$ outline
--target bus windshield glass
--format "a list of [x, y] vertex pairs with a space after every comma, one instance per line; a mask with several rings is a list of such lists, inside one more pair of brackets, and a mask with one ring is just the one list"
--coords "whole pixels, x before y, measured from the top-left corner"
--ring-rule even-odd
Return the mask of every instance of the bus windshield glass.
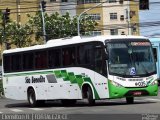
[[130, 76], [128, 77], [143, 76], [147, 76], [152, 74], [156, 72], [156, 68], [154, 59], [152, 51], [151, 44], [148, 42], [112, 42], [108, 43], [108, 47], [109, 58], [108, 62], [109, 66], [109, 70], [110, 74], [118, 75], [121, 76], [125, 77]]

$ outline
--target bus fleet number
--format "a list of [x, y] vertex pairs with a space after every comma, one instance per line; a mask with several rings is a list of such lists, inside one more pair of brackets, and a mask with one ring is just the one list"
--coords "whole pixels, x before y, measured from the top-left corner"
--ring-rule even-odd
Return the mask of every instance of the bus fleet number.
[[135, 86], [142, 86], [140, 87], [146, 86], [146, 84], [143, 80], [143, 82], [137, 82], [136, 81]]

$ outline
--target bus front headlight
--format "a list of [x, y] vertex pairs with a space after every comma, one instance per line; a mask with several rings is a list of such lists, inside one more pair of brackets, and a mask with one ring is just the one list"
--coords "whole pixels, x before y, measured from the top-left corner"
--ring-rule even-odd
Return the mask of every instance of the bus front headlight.
[[114, 81], [110, 81], [114, 86], [119, 87], [124, 87], [122, 85]]
[[149, 85], [157, 85], [159, 83], [157, 82], [159, 81], [155, 80]]

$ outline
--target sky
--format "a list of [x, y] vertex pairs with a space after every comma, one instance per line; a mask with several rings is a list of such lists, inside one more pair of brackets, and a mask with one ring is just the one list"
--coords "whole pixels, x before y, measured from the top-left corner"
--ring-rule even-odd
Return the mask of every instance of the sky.
[[149, 0], [150, 4], [149, 5], [149, 10], [142, 10], [139, 12], [140, 22], [142, 24], [148, 25], [146, 23], [147, 22], [159, 22], [156, 25], [158, 26], [149, 25], [147, 26], [149, 27], [140, 27], [140, 35], [146, 36], [149, 37], [155, 37], [159, 36], [160, 38], [160, 0]]

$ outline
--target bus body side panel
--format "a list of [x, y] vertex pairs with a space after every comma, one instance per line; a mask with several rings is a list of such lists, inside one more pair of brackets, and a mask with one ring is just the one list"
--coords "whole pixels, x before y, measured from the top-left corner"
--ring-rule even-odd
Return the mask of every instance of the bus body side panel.
[[27, 98], [27, 90], [28, 86], [26, 85], [25, 84], [24, 77], [22, 76], [10, 76], [12, 77], [7, 76], [3, 78], [3, 82], [4, 92], [5, 97], [8, 98], [18, 100], [26, 100]]
[[109, 98], [108, 83], [107, 78], [91, 70], [85, 68], [77, 67], [71, 67], [73, 68], [58, 69], [46, 71], [33, 72], [19, 73], [9, 74], [4, 78], [5, 86], [4, 84], [5, 92], [5, 96], [8, 98], [19, 100], [27, 100], [27, 91], [28, 87], [32, 86], [35, 91], [37, 101], [38, 100], [43, 100], [64, 99], [82, 99], [82, 91], [81, 91], [83, 83], [85, 82], [90, 84], [92, 88], [94, 95], [94, 99], [102, 99]]
[[[60, 81], [58, 85], [57, 83], [58, 86], [54, 87], [51, 84], [48, 89], [49, 91], [48, 96], [52, 97], [51, 93], [52, 94], [56, 93], [53, 91], [57, 90], [55, 91], [62, 89], [58, 87], [61, 86], [61, 87], [64, 86], [64, 89], [62, 90], [66, 89], [65, 92], [59, 93], [59, 94], [63, 95], [59, 98], [68, 99], [82, 99], [82, 87], [83, 83], [90, 83], [90, 85], [92, 88], [94, 95], [95, 99], [98, 99], [109, 98], [108, 83], [107, 78], [91, 70], [85, 68], [77, 67], [73, 67], [69, 68], [61, 69], [54, 70], [54, 73], [57, 81]], [[61, 82], [65, 82], [67, 84], [64, 84], [60, 85]], [[69, 95], [70, 97], [67, 96]], [[59, 92], [61, 91], [57, 91]], [[76, 93], [77, 91], [77, 95]]]

